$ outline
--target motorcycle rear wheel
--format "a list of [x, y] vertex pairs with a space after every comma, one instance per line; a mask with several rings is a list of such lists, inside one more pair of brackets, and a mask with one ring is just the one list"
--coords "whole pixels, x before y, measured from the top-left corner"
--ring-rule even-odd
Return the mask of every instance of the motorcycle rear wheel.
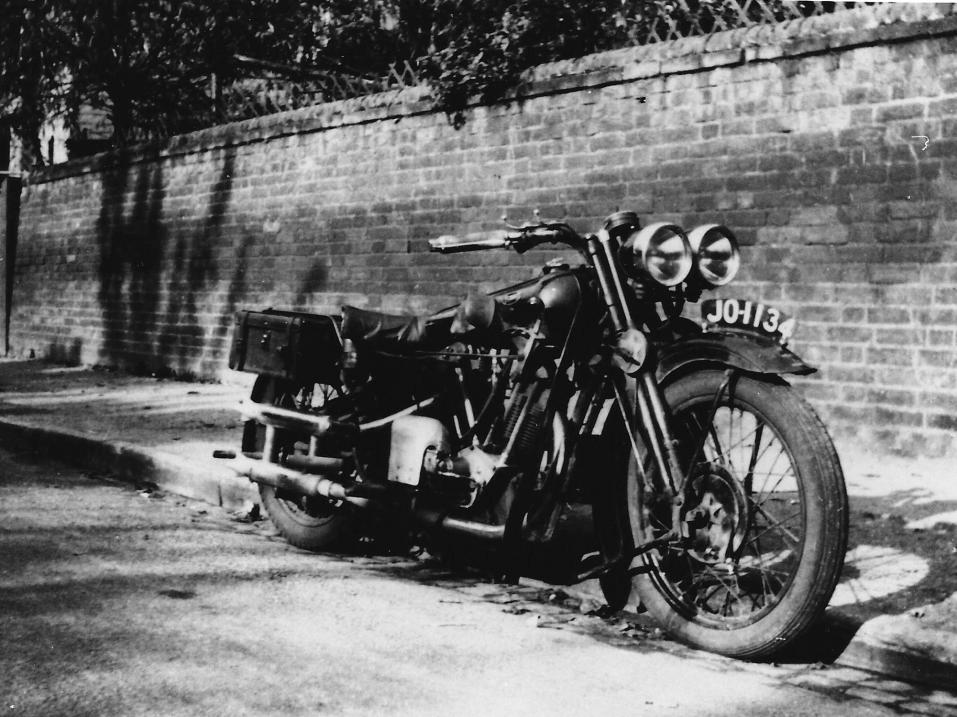
[[[322, 497], [306, 497], [281, 491], [274, 487], [260, 484], [259, 490], [262, 506], [276, 529], [291, 545], [310, 551], [319, 552], [345, 546], [354, 535], [355, 514], [351, 507]], [[258, 376], [252, 391], [253, 400], [299, 411], [306, 410], [304, 395], [307, 390], [315, 397], [318, 390], [325, 397], [338, 394], [338, 388], [319, 384], [309, 387], [267, 376]], [[264, 427], [250, 420], [244, 427], [243, 452], [261, 452], [264, 444]], [[279, 439], [291, 451], [297, 440], [308, 442], [308, 437], [300, 437], [284, 432]], [[309, 403], [316, 407], [316, 398]]]
[[[727, 378], [722, 370], [705, 370], [683, 376], [664, 388], [681, 457], [688, 463], [707, 432], [689, 484], [683, 509], [691, 537], [681, 549], [669, 548], [643, 555], [643, 572], [635, 577], [635, 587], [645, 608], [674, 637], [693, 646], [743, 659], [765, 659], [794, 643], [820, 618], [840, 577], [847, 543], [848, 503], [840, 464], [827, 430], [810, 406], [785, 383], [741, 375], [728, 386], [710, 423], [713, 401]], [[638, 473], [632, 460], [628, 483], [629, 514], [636, 543], [663, 534], [670, 526], [670, 505], [655, 507], [652, 471], [646, 473], [643, 507], [638, 500]]]

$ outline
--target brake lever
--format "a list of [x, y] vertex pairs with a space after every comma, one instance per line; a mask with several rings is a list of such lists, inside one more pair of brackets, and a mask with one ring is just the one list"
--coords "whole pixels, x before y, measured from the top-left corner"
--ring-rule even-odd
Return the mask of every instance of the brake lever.
[[548, 221], [542, 220], [538, 208], [532, 211], [536, 221], [532, 222], [527, 222], [521, 225], [513, 225], [508, 222], [507, 214], [502, 214], [501, 219], [508, 230], [517, 231], [524, 231], [526, 232], [531, 230], [547, 228], [552, 225], [559, 223], [558, 221]]

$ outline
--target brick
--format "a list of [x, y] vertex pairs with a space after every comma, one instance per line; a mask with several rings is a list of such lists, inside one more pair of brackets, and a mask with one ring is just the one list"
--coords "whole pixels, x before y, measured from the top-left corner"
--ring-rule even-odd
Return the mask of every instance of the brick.
[[919, 351], [919, 365], [939, 368], [957, 368], [957, 353], [946, 350], [933, 350], [928, 349]]
[[847, 151], [828, 149], [826, 150], [815, 150], [803, 152], [801, 156], [805, 165], [810, 168], [820, 169], [821, 168], [834, 168], [847, 166], [849, 163], [849, 155]]
[[911, 312], [909, 309], [900, 307], [869, 307], [867, 310], [867, 322], [871, 324], [907, 324], [911, 322]]
[[839, 320], [841, 311], [839, 307], [835, 306], [817, 305], [802, 305], [800, 310], [799, 317], [801, 321], [813, 322], [817, 321], [824, 322], [833, 322]]
[[952, 116], [957, 115], [957, 97], [950, 97], [940, 100], [935, 100], [928, 103], [928, 109], [927, 114], [929, 117]]
[[918, 172], [918, 178], [923, 181], [933, 181], [939, 179], [942, 173], [942, 165], [940, 161], [927, 159], [922, 158], [917, 166]]
[[935, 288], [934, 303], [939, 304], [948, 304], [957, 305], [957, 286], [944, 286]]
[[878, 147], [883, 143], [886, 132], [886, 128], [882, 125], [878, 124], [870, 126], [858, 126], [840, 131], [837, 136], [837, 143], [839, 147]]
[[919, 397], [921, 406], [930, 409], [945, 410], [954, 415], [957, 415], [957, 393], [950, 392], [926, 391], [921, 393]]
[[880, 123], [906, 119], [910, 119], [924, 116], [926, 107], [924, 103], [920, 102], [913, 102], [902, 104], [892, 104], [878, 107], [876, 111], [876, 121]]
[[887, 386], [906, 387], [912, 386], [914, 382], [914, 368], [909, 365], [905, 367], [885, 366], [876, 367], [873, 373], [873, 382], [879, 385]]
[[790, 183], [790, 179], [787, 174], [778, 172], [770, 174], [755, 174], [733, 175], [728, 177], [726, 185], [728, 190], [733, 191], [739, 191], [758, 190], [765, 189], [770, 186], [788, 186]]
[[906, 411], [891, 409], [881, 406], [876, 406], [874, 414], [874, 423], [878, 426], [891, 426], [898, 427], [903, 426], [918, 427], [923, 424], [923, 413], [915, 411]]
[[914, 365], [915, 353], [912, 349], [892, 348], [878, 348], [872, 347], [867, 349], [866, 354], [868, 363], [874, 364], [876, 366], [884, 365], [901, 366], [910, 366]]
[[727, 136], [753, 134], [755, 126], [753, 119], [739, 119], [720, 122], [720, 132], [721, 136]]
[[852, 167], [839, 169], [837, 175], [837, 183], [850, 185], [876, 183], [883, 183], [887, 181], [887, 168], [882, 165], [865, 165], [867, 166]]
[[868, 265], [867, 270], [868, 279], [873, 283], [880, 284], [896, 284], [905, 282], [918, 281], [920, 276], [921, 266], [918, 262], [909, 264], [876, 264]]
[[701, 162], [684, 161], [682, 162], [666, 162], [659, 165], [658, 172], [659, 179], [670, 179], [678, 177], [691, 177], [700, 176], [701, 170]]
[[912, 163], [906, 164], [895, 164], [887, 167], [887, 181], [894, 183], [914, 182], [918, 177], [918, 168], [916, 164]]
[[856, 364], [864, 362], [864, 351], [863, 347], [857, 346], [841, 346], [839, 352], [840, 362], [847, 364]]
[[877, 345], [882, 345], [914, 346], [923, 342], [923, 331], [918, 329], [903, 329], [896, 328], [892, 329], [877, 329], [874, 333], [874, 339]]
[[867, 388], [864, 394], [864, 400], [870, 403], [879, 403], [888, 404], [901, 407], [909, 407], [914, 406], [917, 402], [917, 395], [915, 391], [904, 389], [878, 388], [880, 389]]
[[948, 431], [957, 431], [957, 414], [948, 413], [946, 414], [927, 414], [927, 426], [931, 428], [940, 429]]
[[827, 339], [835, 343], [867, 343], [872, 340], [874, 333], [872, 329], [864, 327], [842, 326], [832, 326], [827, 329]]
[[758, 162], [758, 171], [763, 172], [785, 172], [796, 169], [804, 164], [801, 156], [794, 154], [780, 154], [760, 158]]
[[930, 329], [927, 334], [927, 342], [930, 347], [943, 347], [955, 345], [955, 331], [952, 329]]
[[802, 153], [831, 150], [836, 148], [838, 143], [838, 135], [832, 131], [823, 131], [819, 132], [804, 132], [790, 136], [788, 139], [788, 150], [798, 153]]

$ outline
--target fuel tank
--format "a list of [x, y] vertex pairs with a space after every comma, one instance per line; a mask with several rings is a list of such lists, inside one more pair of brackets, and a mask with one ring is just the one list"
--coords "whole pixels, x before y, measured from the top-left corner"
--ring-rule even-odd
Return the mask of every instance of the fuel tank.
[[[545, 334], [552, 343], [561, 344], [567, 340], [576, 314], [586, 295], [584, 283], [587, 279], [585, 267], [570, 268], [564, 265], [560, 267], [547, 267], [539, 277], [494, 291], [489, 295], [510, 314], [535, 316], [542, 315]], [[430, 318], [430, 322], [443, 322], [455, 314], [459, 306], [453, 306], [436, 313]]]

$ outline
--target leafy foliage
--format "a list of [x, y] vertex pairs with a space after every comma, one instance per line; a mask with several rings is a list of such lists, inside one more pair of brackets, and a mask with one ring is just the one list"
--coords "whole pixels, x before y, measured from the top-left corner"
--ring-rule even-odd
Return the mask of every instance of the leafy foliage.
[[477, 97], [482, 101], [494, 100], [515, 84], [521, 71], [543, 62], [579, 56], [617, 45], [624, 41], [627, 33], [627, 3], [620, 0], [595, 0], [585, 3], [575, 3], [562, 0], [489, 0], [474, 3], [461, 0], [438, 0], [435, 5], [432, 48], [419, 66], [436, 94], [437, 104], [451, 114], [456, 125], [462, 123], [464, 110], [470, 98]]
[[26, 139], [24, 150], [27, 158], [40, 156], [39, 131], [44, 118], [56, 103], [60, 66], [55, 57], [60, 41], [60, 35], [54, 22], [55, 13], [49, 0], [8, 0], [10, 4], [4, 24], [0, 25], [0, 114], [6, 115], [16, 133]]
[[39, 162], [38, 130], [45, 118], [58, 115], [74, 120], [81, 107], [106, 110], [113, 127], [115, 144], [122, 145], [139, 138], [185, 130], [208, 124], [212, 116], [211, 75], [226, 81], [236, 76], [235, 54], [242, 53], [279, 61], [318, 62], [314, 48], [322, 48], [321, 37], [331, 26], [326, 19], [335, 15], [334, 3], [298, 2], [294, 0], [234, 0], [216, 3], [209, 0], [10, 0], [9, 22], [0, 29], [0, 115], [8, 115], [16, 132], [35, 150], [34, 157]]
[[663, 26], [680, 37], [753, 22], [787, 19], [795, 13], [812, 14], [818, 11], [817, 3], [790, 3], [790, 10], [783, 0], [609, 0], [434, 0], [432, 33], [430, 50], [419, 63], [419, 69], [432, 86], [437, 105], [448, 112], [457, 126], [464, 122], [464, 111], [472, 97], [485, 102], [499, 98], [516, 83], [524, 70], [539, 64], [662, 39], [657, 33]]
[[6, 115], [38, 159], [38, 131], [45, 117], [60, 115], [73, 120], [82, 106], [105, 111], [113, 125], [115, 144], [207, 126], [215, 120], [216, 87], [242, 77], [237, 54], [308, 71], [336, 71], [361, 76], [384, 75], [394, 63], [415, 62], [420, 76], [430, 84], [436, 104], [459, 126], [471, 101], [495, 101], [515, 85], [522, 71], [537, 64], [646, 41], [662, 18], [680, 32], [696, 23], [704, 32], [717, 23], [746, 22], [748, 13], [787, 17], [783, 0], [714, 0], [440, 0], [58, 0], [7, 0], [6, 24], [0, 25], [0, 116]]

